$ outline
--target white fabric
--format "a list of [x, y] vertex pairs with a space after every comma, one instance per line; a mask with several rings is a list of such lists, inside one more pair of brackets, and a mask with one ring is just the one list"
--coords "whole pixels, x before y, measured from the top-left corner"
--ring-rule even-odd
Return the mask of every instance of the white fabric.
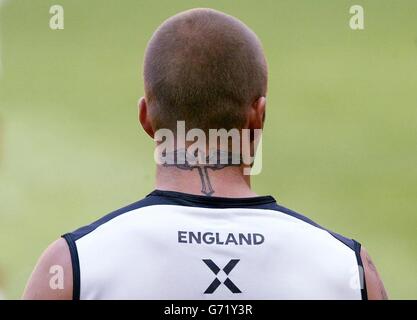
[[[117, 216], [76, 241], [80, 267], [80, 299], [361, 299], [358, 265], [354, 251], [325, 231], [284, 213], [261, 209], [213, 209], [168, 205], [153, 205], [134, 210]], [[248, 244], [244, 242], [240, 245], [232, 242], [228, 244], [187, 243], [188, 232], [201, 233], [211, 232], [223, 242], [231, 232], [239, 240], [239, 234], [260, 234], [265, 238], [261, 244]], [[231, 259], [240, 259], [228, 275], [220, 271], [217, 276], [222, 283], [212, 294], [204, 293], [216, 276], [202, 260], [209, 259], [222, 269]], [[242, 293], [233, 293], [223, 282], [230, 279]], [[179, 230], [182, 235], [179, 242]]]

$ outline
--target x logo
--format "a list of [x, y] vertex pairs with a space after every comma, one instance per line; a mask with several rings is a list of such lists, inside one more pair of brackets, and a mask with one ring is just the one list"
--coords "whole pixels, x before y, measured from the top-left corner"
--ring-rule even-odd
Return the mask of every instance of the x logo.
[[[210, 269], [217, 277], [218, 274], [221, 270], [212, 260], [208, 259], [203, 259], [203, 261]], [[234, 268], [240, 260], [238, 259], [233, 259], [228, 262], [226, 266], [222, 269], [226, 275], [230, 275], [229, 274]], [[221, 281], [216, 277], [204, 293], [205, 294], [211, 294], [221, 285]], [[226, 287], [233, 293], [241, 293], [240, 289], [228, 278], [225, 278], [227, 279], [223, 282]]]

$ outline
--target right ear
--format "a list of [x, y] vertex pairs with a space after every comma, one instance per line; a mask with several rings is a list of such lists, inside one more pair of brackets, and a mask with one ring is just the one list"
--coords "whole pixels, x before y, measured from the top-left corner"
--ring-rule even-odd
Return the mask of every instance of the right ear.
[[255, 101], [251, 105], [249, 114], [247, 127], [252, 130], [257, 129], [263, 129], [265, 119], [266, 105], [266, 99], [263, 95]]
[[139, 117], [139, 121], [141, 124], [145, 132], [153, 139], [154, 137], [154, 131], [152, 127], [151, 120], [148, 111], [148, 106], [145, 97], [141, 97], [138, 104]]

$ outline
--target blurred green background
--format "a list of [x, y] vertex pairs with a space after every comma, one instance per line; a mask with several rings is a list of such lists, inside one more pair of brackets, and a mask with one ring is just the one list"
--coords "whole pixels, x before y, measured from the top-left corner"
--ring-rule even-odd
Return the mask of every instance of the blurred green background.
[[[417, 299], [417, 0], [335, 1], [260, 1], [224, 1], [8, 0], [2, 0], [0, 10], [0, 57], [2, 64], [0, 79], [0, 267], [0, 283], [7, 298], [19, 298], [36, 260], [49, 243], [64, 233], [86, 224], [111, 211], [141, 198], [153, 189], [153, 144], [137, 125], [137, 100], [143, 94], [141, 68], [144, 49], [153, 31], [164, 19], [180, 11], [194, 7], [211, 7], [236, 16], [253, 28], [263, 42], [269, 63], [270, 73], [267, 118], [263, 149], [263, 173], [254, 179], [255, 190], [261, 194], [274, 194], [281, 204], [301, 212], [328, 228], [358, 240], [368, 249], [379, 269], [391, 298]], [[365, 12], [365, 30], [354, 31], [349, 28], [349, 7], [355, 4], [363, 5]], [[49, 29], [49, 7], [55, 4], [63, 5], [65, 12], [65, 30]]]

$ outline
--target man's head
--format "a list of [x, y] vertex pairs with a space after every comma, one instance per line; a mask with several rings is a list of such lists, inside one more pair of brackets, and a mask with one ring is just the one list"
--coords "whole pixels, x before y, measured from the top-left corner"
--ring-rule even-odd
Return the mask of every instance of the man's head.
[[193, 9], [176, 15], [168, 19], [156, 30], [149, 43], [145, 54], [144, 69], [145, 98], [140, 101], [140, 120], [146, 131], [151, 135], [158, 129], [165, 128], [175, 131], [177, 121], [184, 120], [187, 129], [198, 128], [205, 130], [212, 129], [220, 129], [262, 127], [267, 86], [267, 66], [260, 41], [250, 29], [240, 21], [233, 17], [211, 9]]

